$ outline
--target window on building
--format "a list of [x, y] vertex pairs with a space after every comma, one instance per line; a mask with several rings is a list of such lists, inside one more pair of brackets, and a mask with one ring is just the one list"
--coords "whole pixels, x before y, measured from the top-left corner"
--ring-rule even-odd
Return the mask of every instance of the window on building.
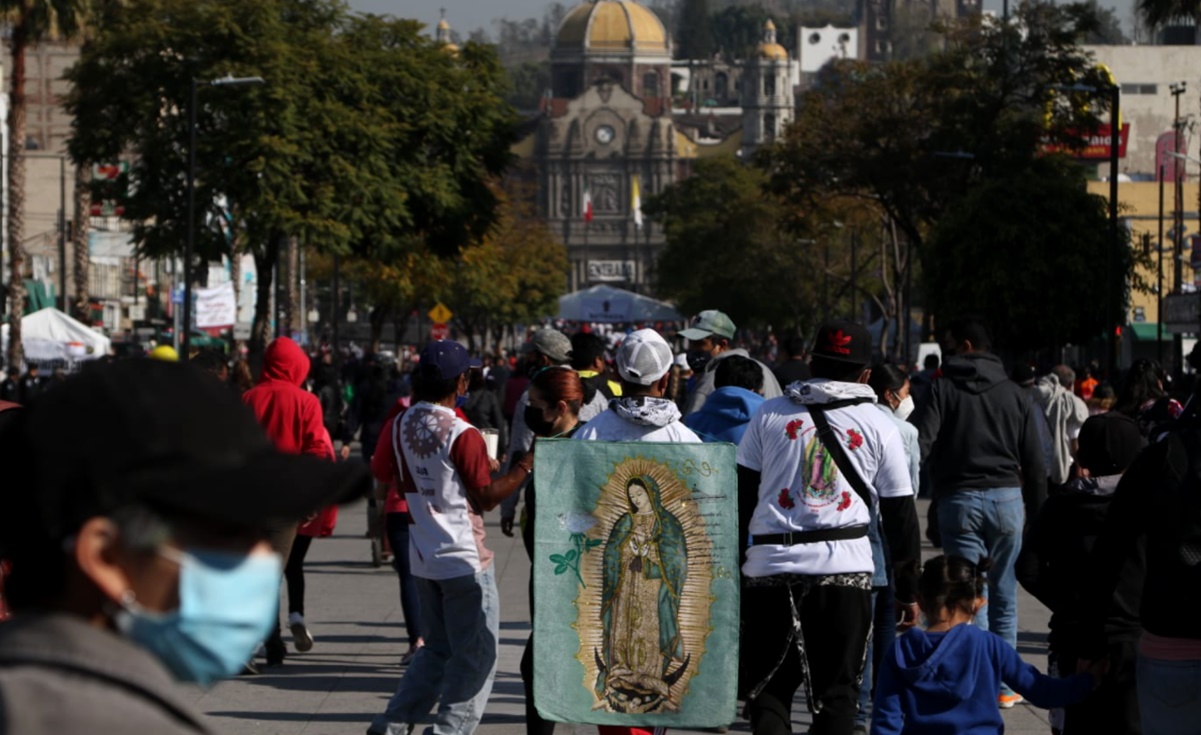
[[776, 126], [777, 128], [776, 117], [772, 114], [766, 114], [764, 117], [764, 129], [765, 139], [769, 141], [774, 140], [776, 136]]
[[724, 73], [718, 73], [715, 78], [715, 95], [718, 99], [723, 101], [726, 100], [729, 95], [729, 87], [728, 76]]
[[656, 98], [660, 96], [659, 87], [659, 74], [653, 73], [646, 73], [643, 78], [643, 96], [647, 98]]
[[764, 94], [768, 96], [772, 96], [776, 94], [776, 81], [775, 76], [770, 74], [764, 77]]

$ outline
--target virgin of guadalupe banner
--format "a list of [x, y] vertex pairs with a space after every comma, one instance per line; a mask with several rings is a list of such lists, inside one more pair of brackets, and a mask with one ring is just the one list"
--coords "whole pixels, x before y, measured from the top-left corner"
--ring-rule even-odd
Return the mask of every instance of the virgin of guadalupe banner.
[[735, 447], [730, 444], [675, 444], [556, 440], [539, 440], [536, 452], [536, 522], [533, 568], [534, 588], [535, 702], [544, 719], [571, 723], [705, 728], [725, 726], [735, 720], [738, 661], [739, 602]]

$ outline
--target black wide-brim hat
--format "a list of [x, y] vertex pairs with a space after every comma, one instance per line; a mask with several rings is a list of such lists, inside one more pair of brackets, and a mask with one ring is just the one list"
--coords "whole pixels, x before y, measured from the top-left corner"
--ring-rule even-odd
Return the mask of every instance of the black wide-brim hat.
[[0, 456], [6, 468], [29, 479], [5, 483], [0, 492], [0, 507], [19, 508], [33, 514], [22, 521], [41, 527], [25, 529], [49, 539], [67, 538], [87, 519], [137, 502], [182, 518], [250, 528], [270, 528], [297, 521], [326, 506], [361, 498], [371, 479], [364, 465], [278, 452], [252, 413], [226, 384], [190, 365], [133, 358], [90, 368], [40, 395], [0, 437]]

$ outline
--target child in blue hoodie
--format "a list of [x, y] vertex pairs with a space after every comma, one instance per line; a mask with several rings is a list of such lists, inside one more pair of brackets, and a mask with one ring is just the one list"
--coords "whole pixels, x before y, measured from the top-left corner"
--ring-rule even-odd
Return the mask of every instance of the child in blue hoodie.
[[872, 735], [910, 734], [933, 735], [998, 735], [1005, 731], [995, 695], [1003, 682], [1037, 706], [1046, 708], [1068, 706], [1086, 698], [1104, 671], [1078, 674], [1064, 679], [1050, 678], [1022, 660], [1017, 652], [1000, 637], [970, 624], [976, 612], [985, 604], [986, 560], [977, 565], [957, 556], [938, 556], [925, 563], [919, 583], [917, 598], [928, 624], [926, 630], [915, 628], [900, 636], [885, 658], [877, 681], [871, 731]]

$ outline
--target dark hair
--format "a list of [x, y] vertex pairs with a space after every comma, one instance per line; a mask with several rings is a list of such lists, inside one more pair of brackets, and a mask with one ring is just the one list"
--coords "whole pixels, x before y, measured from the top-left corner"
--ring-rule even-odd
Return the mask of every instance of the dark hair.
[[738, 355], [732, 355], [718, 361], [715, 371], [714, 386], [718, 388], [729, 386], [738, 387], [755, 392], [762, 391], [764, 381], [763, 370], [754, 360]]
[[1164, 379], [1163, 370], [1156, 361], [1140, 358], [1133, 363], [1123, 379], [1114, 410], [1136, 418], [1145, 404], [1163, 397], [1165, 393], [1161, 386]]
[[805, 339], [799, 335], [791, 335], [784, 340], [783, 345], [785, 351], [788, 356], [795, 358], [804, 356], [806, 351], [806, 346]]
[[974, 601], [984, 595], [988, 571], [991, 567], [990, 559], [982, 559], [977, 565], [960, 556], [941, 555], [926, 561], [918, 582], [917, 599], [928, 620], [935, 623], [934, 617], [944, 608], [951, 612], [959, 611], [973, 615]]
[[206, 349], [200, 351], [190, 359], [192, 363], [206, 372], [212, 375], [219, 377], [223, 368], [228, 370], [229, 366], [226, 356], [220, 351], [213, 349]]
[[439, 403], [457, 391], [460, 375], [449, 379], [433, 378], [423, 375], [422, 370], [414, 370], [411, 379], [414, 399], [419, 402]]
[[868, 384], [876, 394], [880, 402], [884, 402], [886, 391], [899, 392], [909, 379], [907, 375], [895, 365], [887, 363], [877, 363], [872, 369]]
[[596, 360], [604, 356], [606, 348], [604, 340], [596, 334], [580, 332], [572, 336], [570, 340], [572, 347], [570, 366], [576, 370], [588, 370], [592, 368]]
[[924, 369], [935, 370], [940, 366], [940, 356], [937, 354], [931, 353], [926, 355], [923, 361], [923, 365]]
[[560, 401], [565, 402], [572, 413], [578, 415], [584, 399], [584, 385], [576, 371], [564, 367], [558, 366], [545, 369], [537, 373], [531, 381], [530, 388], [535, 389], [551, 404], [556, 404]]
[[857, 382], [860, 376], [867, 365], [863, 364], [849, 363], [831, 359], [818, 355], [814, 355], [811, 360], [810, 365], [811, 372], [814, 377], [843, 382]]
[[984, 352], [991, 351], [992, 345], [988, 332], [984, 324], [980, 319], [973, 317], [964, 317], [953, 321], [947, 326], [951, 337], [956, 343], [970, 342], [975, 350]]
[[472, 392], [477, 392], [485, 388], [485, 380], [482, 368], [473, 368], [470, 372], [470, 380], [468, 390]]

